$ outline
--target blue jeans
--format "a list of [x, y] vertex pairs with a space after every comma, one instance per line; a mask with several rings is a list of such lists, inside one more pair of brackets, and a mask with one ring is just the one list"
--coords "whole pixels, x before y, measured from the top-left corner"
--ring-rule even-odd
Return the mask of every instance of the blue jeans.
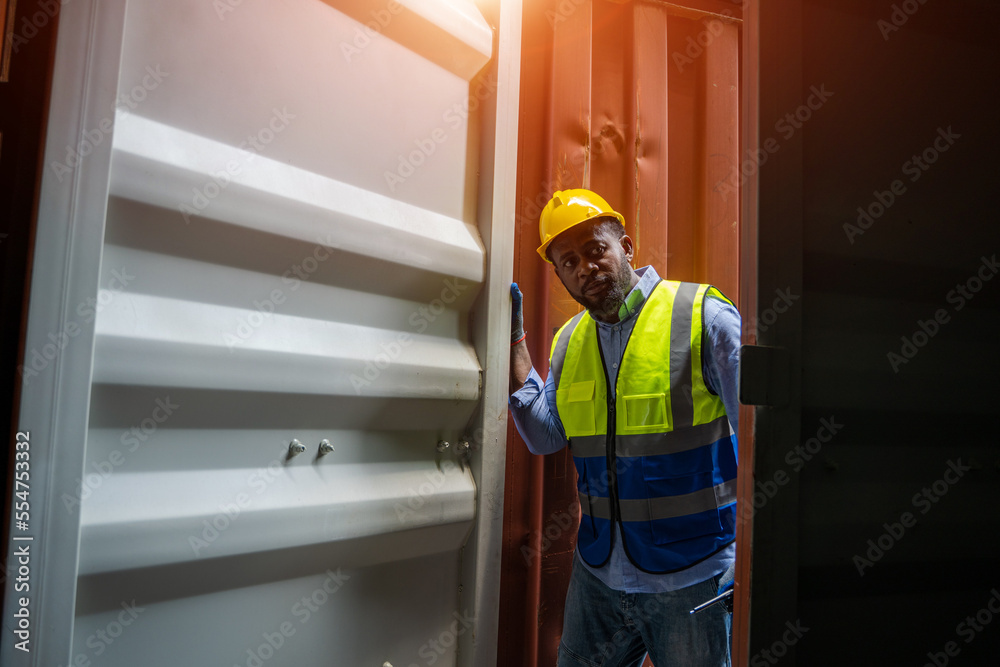
[[719, 603], [693, 615], [689, 611], [717, 594], [720, 575], [680, 590], [656, 594], [628, 593], [611, 589], [593, 575], [574, 558], [573, 570], [565, 604], [563, 632], [559, 648], [557, 667], [640, 667], [647, 651], [656, 667], [730, 667], [730, 615]]

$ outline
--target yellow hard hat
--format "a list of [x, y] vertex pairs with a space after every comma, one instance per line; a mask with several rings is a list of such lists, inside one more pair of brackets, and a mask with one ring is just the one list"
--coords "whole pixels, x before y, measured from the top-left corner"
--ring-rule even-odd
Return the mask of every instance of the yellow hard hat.
[[624, 217], [613, 209], [602, 197], [587, 189], [571, 189], [555, 192], [541, 213], [539, 223], [539, 232], [541, 244], [536, 251], [547, 262], [552, 263], [546, 255], [547, 246], [561, 233], [574, 226], [587, 221], [603, 217], [615, 217], [624, 227]]

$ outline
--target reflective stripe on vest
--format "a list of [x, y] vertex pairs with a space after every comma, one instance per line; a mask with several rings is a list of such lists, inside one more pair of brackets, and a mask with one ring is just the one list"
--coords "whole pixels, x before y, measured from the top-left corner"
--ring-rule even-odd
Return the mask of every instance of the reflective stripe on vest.
[[[570, 336], [566, 335], [567, 336], [557, 337], [550, 359], [550, 369], [554, 379], [554, 386], [558, 389], [562, 368], [564, 363], [569, 342]], [[575, 328], [584, 314], [584, 312], [580, 312], [566, 323], [560, 330], [560, 332], [568, 327], [571, 332]]]
[[[687, 494], [665, 498], [639, 499], [619, 499], [620, 514], [622, 521], [648, 521], [678, 517], [708, 511], [736, 501], [736, 479]], [[603, 519], [611, 519], [610, 498], [590, 496], [582, 493], [578, 495], [585, 514]]]
[[[624, 457], [641, 456], [650, 456], [682, 452], [702, 446], [707, 442], [714, 442], [731, 434], [728, 418], [724, 415], [708, 423], [693, 426], [689, 429], [673, 431], [664, 433], [617, 435], [615, 445], [616, 455]], [[585, 457], [606, 456], [606, 434], [601, 435], [576, 437], [572, 439], [572, 451], [574, 456]]]
[[662, 280], [642, 306], [622, 358], [615, 393], [613, 447], [609, 447], [609, 415], [607, 378], [601, 356], [597, 325], [587, 312], [576, 315], [559, 330], [554, 339], [550, 364], [556, 389], [557, 408], [564, 426], [578, 472], [578, 489], [583, 513], [578, 542], [584, 561], [599, 567], [610, 556], [612, 533], [609, 522], [616, 517], [621, 523], [627, 556], [640, 568], [653, 573], [681, 570], [715, 553], [734, 538], [736, 457], [734, 437], [721, 399], [706, 388], [701, 370], [702, 304], [707, 294], [729, 301], [712, 286]]

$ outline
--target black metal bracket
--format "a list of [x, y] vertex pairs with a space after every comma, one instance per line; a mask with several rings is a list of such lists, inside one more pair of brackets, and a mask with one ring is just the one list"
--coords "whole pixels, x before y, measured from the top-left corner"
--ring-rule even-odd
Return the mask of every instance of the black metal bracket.
[[789, 404], [789, 383], [790, 364], [788, 351], [782, 347], [743, 345], [740, 350], [739, 399], [741, 404], [779, 407]]

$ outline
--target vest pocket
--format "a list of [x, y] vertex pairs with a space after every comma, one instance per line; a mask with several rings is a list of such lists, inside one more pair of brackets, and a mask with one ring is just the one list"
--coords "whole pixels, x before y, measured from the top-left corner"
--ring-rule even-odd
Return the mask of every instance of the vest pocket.
[[649, 528], [655, 544], [667, 544], [681, 542], [706, 535], [721, 534], [723, 529], [714, 490], [714, 474], [709, 446], [680, 454], [641, 458], [649, 508]]
[[594, 380], [575, 382], [569, 386], [566, 398], [566, 403], [560, 407], [560, 417], [566, 430], [572, 432], [576, 435], [596, 435], [595, 411], [594, 402], [595, 384]]
[[662, 426], [667, 426], [665, 393], [655, 394], [624, 395], [625, 419], [627, 427]]

